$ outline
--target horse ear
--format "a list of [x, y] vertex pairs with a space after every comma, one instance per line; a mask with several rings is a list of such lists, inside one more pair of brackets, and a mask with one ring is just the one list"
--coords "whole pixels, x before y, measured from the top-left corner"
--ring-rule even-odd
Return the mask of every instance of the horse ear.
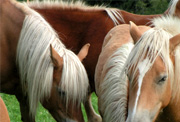
[[81, 48], [81, 49], [77, 56], [79, 57], [80, 61], [82, 61], [87, 55], [89, 50], [90, 44], [89, 43], [85, 45]]
[[61, 67], [63, 64], [63, 58], [59, 56], [59, 55], [52, 46], [51, 44], [50, 47], [50, 51], [51, 57], [54, 67]]
[[139, 40], [142, 34], [136, 24], [134, 24], [131, 20], [130, 23], [130, 33], [132, 38], [133, 38], [135, 44], [138, 40]]
[[175, 36], [170, 39], [170, 52], [173, 52], [176, 47], [176, 46], [180, 44], [180, 34], [179, 34]]

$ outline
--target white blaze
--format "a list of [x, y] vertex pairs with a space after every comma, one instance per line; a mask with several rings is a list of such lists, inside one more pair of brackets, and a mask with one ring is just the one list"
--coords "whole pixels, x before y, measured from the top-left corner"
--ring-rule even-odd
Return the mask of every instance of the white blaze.
[[135, 104], [132, 115], [134, 115], [131, 117], [135, 117], [134, 116], [136, 112], [138, 102], [141, 91], [142, 81], [143, 83], [143, 78], [146, 73], [149, 69], [151, 65], [150, 66], [150, 62], [148, 58], [145, 59], [141, 62], [138, 64], [139, 74], [138, 83], [138, 87], [137, 96], [135, 102]]

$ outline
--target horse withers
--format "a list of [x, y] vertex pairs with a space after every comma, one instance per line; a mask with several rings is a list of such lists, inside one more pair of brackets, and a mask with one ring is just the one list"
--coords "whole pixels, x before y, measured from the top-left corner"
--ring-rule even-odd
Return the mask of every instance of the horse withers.
[[70, 121], [75, 122], [75, 121], [84, 122], [81, 110], [81, 104], [87, 96], [89, 84], [87, 74], [84, 67], [81, 62], [86, 56], [89, 48], [89, 44], [86, 45], [80, 50], [78, 55], [76, 55], [71, 51], [66, 48], [50, 25], [36, 12], [27, 6], [13, 0], [1, 0], [0, 3], [1, 8], [0, 15], [1, 13], [0, 28], [0, 60], [1, 58], [0, 65], [1, 87], [0, 92], [6, 93], [15, 95], [18, 100], [20, 104], [20, 108], [22, 117], [22, 121], [27, 122], [34, 122], [35, 120], [36, 111], [39, 101], [48, 110], [57, 121], [64, 122]]
[[180, 91], [179, 88], [180, 84], [179, 77], [180, 66], [179, 64], [180, 58], [179, 59], [180, 48], [179, 46], [180, 42], [180, 32], [179, 25], [180, 19], [174, 16], [167, 16], [155, 19], [153, 21], [154, 28], [150, 29], [143, 34], [140, 31], [135, 24], [132, 28], [132, 35], [133, 39], [136, 44], [129, 55], [125, 65], [124, 70], [128, 77], [129, 83], [128, 98], [128, 115], [126, 122], [145, 122], [143, 121], [150, 122], [154, 121], [161, 122], [180, 122], [180, 114], [179, 107], [180, 109], [179, 98]]

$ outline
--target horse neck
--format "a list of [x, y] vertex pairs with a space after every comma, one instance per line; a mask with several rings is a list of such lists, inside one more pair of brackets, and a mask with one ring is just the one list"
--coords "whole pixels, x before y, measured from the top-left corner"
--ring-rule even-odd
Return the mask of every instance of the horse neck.
[[121, 13], [124, 19], [125, 23], [127, 23], [128, 25], [129, 21], [133, 21], [136, 25], [151, 25], [151, 21], [152, 19], [163, 15], [159, 14], [155, 15], [143, 15], [133, 14], [125, 11], [121, 11]]
[[6, 45], [7, 43], [10, 50], [11, 48], [11, 52], [8, 53], [12, 53], [12, 56], [15, 57], [16, 55], [16, 49], [19, 37], [25, 16], [23, 12], [15, 6], [14, 1], [12, 1], [14, 2], [7, 0], [1, 3], [2, 5], [1, 4], [2, 10], [0, 11], [1, 13], [1, 19], [0, 26], [2, 30], [1, 29], [2, 33], [0, 34], [2, 34], [1, 38], [2, 38], [1, 42], [6, 41]]
[[[77, 53], [82, 46], [86, 43], [87, 37], [85, 36], [90, 36], [87, 34], [91, 34], [96, 33], [98, 37], [98, 34], [94, 31], [98, 30], [102, 31], [103, 30], [99, 30], [103, 27], [106, 32], [107, 27], [108, 29], [110, 28], [114, 26], [113, 22], [110, 19], [104, 9], [89, 9], [87, 10], [83, 9], [63, 8], [65, 9], [60, 8], [56, 9], [50, 8], [51, 9], [45, 8], [37, 8], [33, 7], [33, 9], [34, 9], [44, 17], [58, 33], [60, 37], [61, 37], [64, 44], [65, 44], [67, 48], [72, 48], [72, 44], [74, 48], [77, 48], [74, 51]], [[90, 40], [89, 44], [92, 41], [96, 41], [95, 40]], [[105, 21], [104, 21], [105, 19], [107, 23], [105, 25]], [[107, 31], [108, 32], [110, 30], [107, 30]], [[100, 27], [97, 26], [100, 25]], [[105, 33], [100, 33], [103, 34]], [[70, 45], [69, 43], [70, 41]], [[78, 47], [78, 51], [77, 49]]]
[[[79, 47], [79, 48], [83, 45], [78, 45], [77, 42], [82, 44], [81, 39], [82, 41], [82, 38], [77, 40], [76, 38], [79, 37], [88, 36], [87, 33], [92, 33], [91, 30], [95, 29], [94, 31], [98, 30], [105, 26], [112, 27], [114, 26], [113, 22], [111, 21], [106, 12], [104, 9], [90, 9], [86, 10], [84, 9], [66, 8], [64, 9], [60, 8], [56, 9], [50, 8], [51, 9], [43, 8], [37, 8], [33, 7], [33, 9], [34, 9], [42, 15], [44, 16], [44, 17], [51, 25], [57, 32], [60, 32], [59, 35], [62, 39], [62, 41], [68, 40], [65, 42], [64, 42], [67, 47], [71, 47], [72, 44], [70, 44], [66, 43], [70, 40], [76, 40], [70, 43], [73, 43], [73, 47]], [[106, 26], [104, 21], [104, 20], [106, 20]], [[105, 30], [108, 28], [106, 27], [103, 29]], [[97, 27], [97, 26], [101, 26], [102, 27]], [[73, 36], [77, 36], [73, 38]]]

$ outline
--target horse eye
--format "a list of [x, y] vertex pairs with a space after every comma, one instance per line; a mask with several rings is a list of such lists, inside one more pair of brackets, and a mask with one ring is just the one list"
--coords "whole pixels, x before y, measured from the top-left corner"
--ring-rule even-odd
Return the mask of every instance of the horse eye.
[[64, 91], [59, 88], [58, 87], [58, 92], [61, 97], [62, 95], [62, 97], [66, 95], [65, 91]]
[[162, 83], [167, 80], [167, 75], [162, 76], [161, 78], [158, 82], [158, 83]]

